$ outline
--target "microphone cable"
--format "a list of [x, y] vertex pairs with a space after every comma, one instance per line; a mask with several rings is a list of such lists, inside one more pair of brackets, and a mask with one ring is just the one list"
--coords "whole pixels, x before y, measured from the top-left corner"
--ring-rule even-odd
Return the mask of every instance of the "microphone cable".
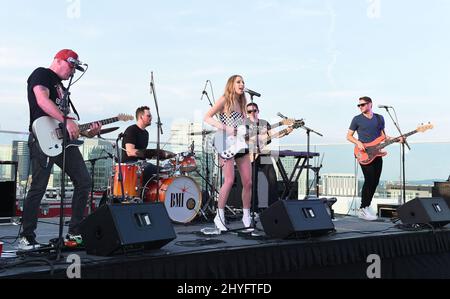
[[75, 85], [85, 74], [88, 70], [89, 67], [88, 64], [85, 64], [86, 68], [84, 72], [82, 72], [82, 74], [73, 82], [72, 82], [71, 86]]

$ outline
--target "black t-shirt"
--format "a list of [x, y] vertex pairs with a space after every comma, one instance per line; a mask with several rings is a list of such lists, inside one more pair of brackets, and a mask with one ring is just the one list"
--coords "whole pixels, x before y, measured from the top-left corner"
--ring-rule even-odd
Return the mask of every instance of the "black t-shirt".
[[[124, 137], [122, 141], [122, 148], [125, 149], [125, 146], [127, 143], [135, 145], [135, 149], [146, 149], [148, 144], [149, 134], [147, 130], [142, 130], [136, 124], [130, 126], [126, 129], [124, 133]], [[122, 150], [122, 163], [135, 162], [139, 160], [135, 157], [130, 157], [126, 154], [126, 150]]]
[[35, 93], [34, 95], [33, 88], [38, 85], [41, 85], [49, 89], [50, 94], [49, 97], [58, 107], [62, 112], [62, 105], [61, 100], [63, 97], [65, 89], [60, 79], [57, 74], [50, 69], [40, 67], [33, 71], [33, 72], [29, 77], [27, 81], [28, 85], [27, 90], [30, 115], [30, 124], [29, 129], [31, 133], [31, 124], [38, 118], [44, 116], [48, 115], [41, 109], [37, 103]]

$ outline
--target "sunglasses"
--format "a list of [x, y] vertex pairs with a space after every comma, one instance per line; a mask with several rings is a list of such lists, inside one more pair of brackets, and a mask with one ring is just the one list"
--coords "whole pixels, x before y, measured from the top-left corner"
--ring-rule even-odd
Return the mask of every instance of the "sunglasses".
[[363, 107], [367, 105], [369, 103], [360, 103], [362, 104], [358, 104], [357, 107]]
[[247, 113], [259, 112], [257, 111], [259, 110], [254, 109], [256, 110], [247, 110]]

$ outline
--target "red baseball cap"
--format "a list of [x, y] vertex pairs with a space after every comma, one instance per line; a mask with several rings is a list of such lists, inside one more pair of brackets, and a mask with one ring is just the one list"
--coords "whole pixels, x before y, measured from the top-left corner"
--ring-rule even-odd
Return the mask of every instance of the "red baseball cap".
[[[77, 69], [81, 71], [85, 71], [81, 68], [80, 68], [78, 59], [78, 54], [72, 50], [68, 49], [62, 49], [56, 54], [54, 58], [56, 59], [60, 59], [68, 62], [72, 64], [74, 64], [74, 61], [78, 62], [78, 63], [75, 63], [76, 70]], [[72, 59], [73, 61], [69, 61]]]

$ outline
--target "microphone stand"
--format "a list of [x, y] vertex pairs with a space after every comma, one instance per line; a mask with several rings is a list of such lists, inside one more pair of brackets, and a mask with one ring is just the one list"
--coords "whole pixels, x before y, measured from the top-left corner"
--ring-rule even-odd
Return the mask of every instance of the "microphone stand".
[[107, 156], [105, 156], [87, 160], [84, 161], [86, 162], [90, 162], [91, 164], [91, 186], [90, 199], [88, 202], [88, 215], [91, 214], [92, 208], [92, 204], [94, 201], [94, 196], [93, 198], [94, 190], [94, 177], [95, 163], [100, 160], [105, 159], [112, 157], [111, 153]]
[[[251, 223], [250, 227], [256, 229], [255, 211], [257, 210], [257, 204], [256, 199], [258, 195], [258, 175], [259, 161], [260, 157], [256, 155], [260, 153], [259, 134], [259, 116], [252, 125], [253, 127], [253, 133], [256, 125], [256, 153], [255, 151], [251, 154], [253, 155], [252, 176], [252, 183], [251, 206], [251, 210], [250, 208], [251, 216]], [[251, 104], [255, 103], [253, 99], [253, 94], [250, 94]]]
[[157, 185], [156, 194], [156, 202], [159, 202], [160, 177], [160, 135], [162, 135], [163, 134], [162, 125], [160, 117], [158, 104], [153, 79], [153, 72], [151, 72], [151, 80], [150, 84], [151, 92], [153, 96], [155, 104], [155, 107], [157, 115], [157, 150], [156, 165], [157, 169], [156, 176]]
[[[402, 168], [402, 203], [405, 204], [406, 200], [406, 188], [405, 169], [405, 145], [407, 146], [410, 151], [411, 149], [409, 145], [406, 140], [401, 144]], [[392, 107], [394, 111], [397, 122], [395, 121], [390, 112], [388, 108], [389, 107], [382, 107], [385, 108], [387, 112], [394, 124], [397, 130], [401, 136], [403, 136], [403, 132], [402, 134], [399, 124], [398, 126], [398, 121], [397, 116], [395, 112], [395, 108]]]
[[300, 127], [307, 131], [307, 160], [306, 171], [307, 169], [306, 176], [306, 193], [305, 198], [306, 200], [309, 196], [310, 191], [309, 178], [310, 162], [309, 163], [310, 155], [310, 133], [312, 132], [318, 135], [319, 136], [323, 137], [324, 136], [320, 133], [304, 125]]
[[121, 156], [119, 152], [119, 147], [118, 143], [121, 138], [122, 138], [123, 134], [119, 134], [117, 139], [116, 140], [116, 152], [118, 164], [118, 169], [119, 171], [118, 176], [118, 180], [120, 183], [121, 192], [122, 202], [126, 201], [125, 200], [124, 188], [123, 181], [123, 177], [121, 165]]
[[[206, 173], [206, 179], [201, 175], [197, 172], [206, 182], [205, 187], [205, 193], [208, 197], [206, 200], [205, 205], [205, 209], [208, 208], [211, 210], [208, 205], [209, 205], [213, 192], [214, 188], [210, 182], [209, 158], [209, 154], [206, 150], [206, 155], [205, 153], [205, 143], [206, 135], [204, 131], [202, 131], [202, 158], [206, 156], [206, 166], [204, 169], [204, 173]], [[204, 91], [203, 89], [201, 100], [203, 99], [203, 95], [206, 95], [210, 107], [214, 107], [209, 96], [205, 89]], [[211, 194], [209, 193], [209, 187], [211, 187]], [[206, 85], [205, 88], [206, 90]]]
[[69, 104], [70, 88], [75, 74], [74, 71], [70, 77], [68, 85], [64, 92], [62, 100], [63, 117], [62, 130], [63, 141], [62, 146], [63, 163], [62, 164], [60, 184], [61, 184], [60, 205], [60, 216], [58, 240], [56, 244], [56, 260], [59, 261], [61, 257], [61, 252], [64, 245], [63, 233], [64, 221], [64, 211], [65, 189], [65, 180], [66, 162], [66, 149], [68, 142], [67, 137], [67, 122], [69, 111]]

